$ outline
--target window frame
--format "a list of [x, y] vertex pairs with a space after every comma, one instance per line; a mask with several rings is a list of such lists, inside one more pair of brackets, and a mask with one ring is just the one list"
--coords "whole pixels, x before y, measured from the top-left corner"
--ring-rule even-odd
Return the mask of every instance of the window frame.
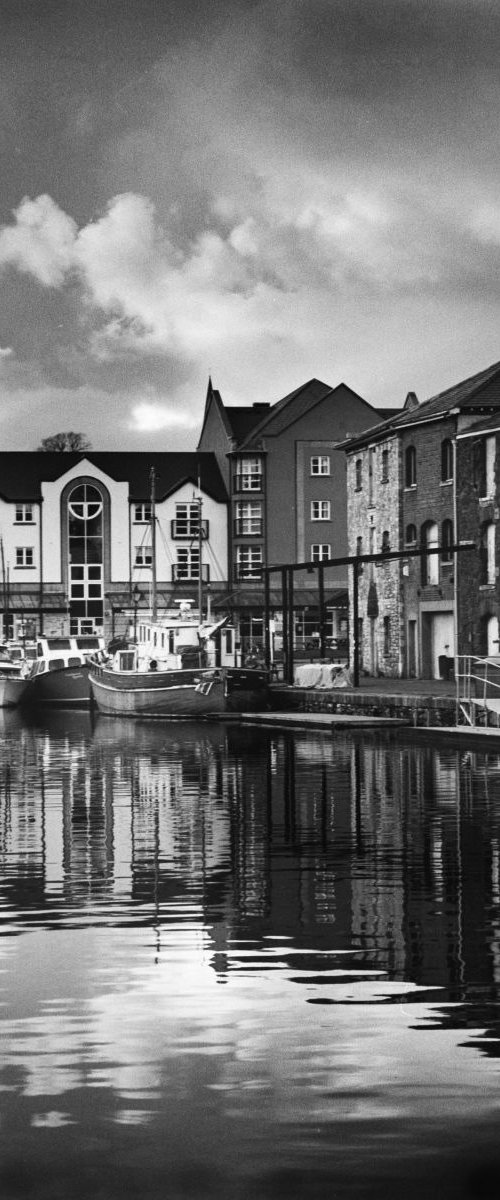
[[[321, 476], [324, 477], [329, 477], [331, 474], [331, 462], [330, 455], [312, 455], [310, 458], [310, 476], [315, 477]], [[318, 469], [314, 470], [314, 464], [318, 464]], [[321, 469], [324, 465], [327, 469]]]
[[[322, 499], [320, 500], [311, 500], [310, 505], [310, 520], [313, 522], [327, 522], [331, 520], [331, 501], [328, 499]], [[314, 512], [316, 506], [318, 510], [317, 516]]]

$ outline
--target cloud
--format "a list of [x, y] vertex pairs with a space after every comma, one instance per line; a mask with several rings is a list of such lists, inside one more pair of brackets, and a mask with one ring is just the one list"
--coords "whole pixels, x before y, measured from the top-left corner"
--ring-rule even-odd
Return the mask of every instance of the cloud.
[[62, 284], [73, 262], [76, 228], [75, 222], [61, 210], [49, 195], [40, 195], [34, 200], [25, 197], [15, 213], [15, 224], [3, 227], [0, 232], [0, 264], [13, 266], [22, 272], [33, 275], [43, 286], [56, 287]]

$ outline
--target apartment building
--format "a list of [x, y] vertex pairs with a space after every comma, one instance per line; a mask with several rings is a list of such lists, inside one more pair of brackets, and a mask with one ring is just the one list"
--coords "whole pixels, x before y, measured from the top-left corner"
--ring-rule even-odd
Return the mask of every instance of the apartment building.
[[[263, 567], [295, 563], [317, 564], [347, 554], [347, 503], [345, 461], [337, 447], [347, 436], [377, 424], [386, 413], [375, 409], [343, 382], [335, 387], [313, 378], [273, 405], [258, 402], [248, 407], [227, 407], [210, 380], [198, 450], [215, 453], [229, 495], [229, 601], [239, 624], [243, 641], [257, 641], [262, 638], [264, 601]], [[319, 628], [318, 577], [314, 569], [294, 572], [294, 619], [297, 638], [307, 641]], [[347, 631], [347, 570], [341, 568], [325, 568], [325, 601], [328, 632], [339, 637]], [[282, 600], [279, 570], [271, 576], [271, 605], [278, 615]]]
[[[44, 453], [0, 452], [0, 596], [4, 637], [41, 632], [114, 634], [126, 628], [133, 614], [148, 606], [155, 574], [160, 608], [172, 607], [178, 599], [189, 598], [197, 605], [201, 591], [204, 605], [227, 591], [227, 491], [215, 457], [212, 453]], [[156, 516], [153, 546], [152, 504]]]

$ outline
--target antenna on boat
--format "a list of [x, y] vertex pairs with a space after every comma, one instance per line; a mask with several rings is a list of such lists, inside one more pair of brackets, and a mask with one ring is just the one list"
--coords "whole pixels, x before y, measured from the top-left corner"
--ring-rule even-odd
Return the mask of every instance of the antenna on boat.
[[156, 514], [155, 510], [156, 496], [156, 474], [153, 466], [150, 472], [151, 521], [151, 538], [152, 572], [151, 603], [151, 618], [153, 622], [157, 620], [157, 583], [156, 560]]

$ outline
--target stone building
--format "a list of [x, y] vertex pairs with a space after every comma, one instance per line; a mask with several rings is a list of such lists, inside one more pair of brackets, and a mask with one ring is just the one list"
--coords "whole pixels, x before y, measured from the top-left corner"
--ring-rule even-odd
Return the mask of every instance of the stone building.
[[[456, 655], [470, 652], [472, 646], [480, 653], [498, 637], [497, 568], [497, 542], [496, 433], [500, 416], [500, 364], [496, 364], [421, 404], [411, 392], [403, 409], [375, 428], [347, 441], [349, 548], [351, 554], [378, 552], [386, 548], [408, 552], [408, 557], [364, 569], [359, 592], [359, 639], [363, 664], [367, 672], [392, 676], [437, 678], [448, 672]], [[452, 552], [453, 545], [470, 539], [478, 544], [475, 550]], [[417, 556], [411, 552], [439, 549], [439, 553]]]

